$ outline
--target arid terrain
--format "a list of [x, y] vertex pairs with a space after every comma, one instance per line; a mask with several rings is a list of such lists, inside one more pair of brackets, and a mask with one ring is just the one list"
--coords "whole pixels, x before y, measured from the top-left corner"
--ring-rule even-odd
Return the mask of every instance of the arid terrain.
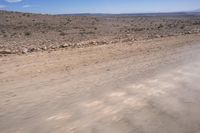
[[61, 48], [76, 47], [84, 47], [94, 45], [104, 45], [108, 44], [121, 42], [132, 43], [139, 40], [150, 40], [150, 39], [166, 37], [200, 33], [200, 15], [176, 16], [178, 15], [155, 16], [156, 15], [148, 16], [119, 16], [115, 15], [95, 16], [62, 16], [42, 15], [22, 13], [0, 11], [0, 54], [12, 54], [29, 53], [39, 51], [49, 51]]
[[181, 16], [98, 16], [57, 16], [17, 13], [1, 11], [0, 16], [0, 49], [1, 53], [0, 62], [0, 132], [5, 133], [114, 133], [200, 133], [200, 88], [198, 84], [200, 81], [200, 61], [200, 17], [191, 15]]

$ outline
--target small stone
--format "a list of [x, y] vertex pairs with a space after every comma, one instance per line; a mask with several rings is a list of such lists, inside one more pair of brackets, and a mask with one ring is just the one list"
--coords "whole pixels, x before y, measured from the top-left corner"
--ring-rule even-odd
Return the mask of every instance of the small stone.
[[43, 48], [42, 46], [42, 50], [45, 50], [43, 51], [47, 50], [47, 48], [45, 45]]
[[60, 46], [61, 48], [65, 48], [70, 46], [70, 44], [66, 43]]
[[97, 45], [97, 42], [96, 41], [92, 41], [88, 44], [93, 45]]
[[36, 49], [35, 48], [31, 48], [27, 51], [32, 52], [36, 51]]

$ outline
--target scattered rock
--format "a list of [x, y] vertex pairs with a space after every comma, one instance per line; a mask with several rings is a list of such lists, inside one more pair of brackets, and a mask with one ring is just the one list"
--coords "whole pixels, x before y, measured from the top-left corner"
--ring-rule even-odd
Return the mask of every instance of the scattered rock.
[[[124, 42], [122, 43], [130, 45], [136, 41], [145, 40], [175, 36], [183, 35], [200, 33], [200, 22], [198, 16], [192, 16], [176, 17], [170, 18], [172, 17], [148, 17], [144, 16], [136, 17], [115, 17], [111, 18], [101, 17], [87, 17], [82, 20], [82, 17], [68, 17], [64, 18], [60, 16], [37, 15], [31, 15], [24, 21], [23, 15], [19, 13], [11, 13], [5, 12], [4, 14], [0, 14], [0, 18], [6, 20], [4, 25], [4, 20], [2, 22], [3, 28], [2, 26], [0, 30], [0, 52], [1, 56], [5, 56], [2, 54], [25, 54], [40, 51], [52, 51], [56, 50], [60, 48], [80, 48], [92, 46], [114, 44]], [[20, 21], [14, 25], [12, 25], [16, 20]], [[11, 16], [8, 23], [7, 17]], [[41, 20], [41, 22], [37, 22], [37, 20]], [[38, 30], [37, 34], [32, 34], [36, 32]], [[105, 28], [105, 25], [110, 26]], [[23, 38], [25, 34], [26, 38]], [[20, 16], [19, 18], [15, 16]], [[11, 50], [4, 50], [9, 49]]]

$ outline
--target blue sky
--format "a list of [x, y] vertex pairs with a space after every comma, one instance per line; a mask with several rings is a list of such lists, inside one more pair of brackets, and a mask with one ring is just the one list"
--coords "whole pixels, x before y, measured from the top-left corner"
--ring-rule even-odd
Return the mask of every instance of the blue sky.
[[0, 0], [0, 9], [3, 10], [21, 11], [24, 12], [45, 13], [53, 14], [74, 13], [137, 13], [142, 12], [140, 13], [149, 12], [169, 12], [184, 11], [188, 11], [198, 9], [200, 8], [200, 0]]

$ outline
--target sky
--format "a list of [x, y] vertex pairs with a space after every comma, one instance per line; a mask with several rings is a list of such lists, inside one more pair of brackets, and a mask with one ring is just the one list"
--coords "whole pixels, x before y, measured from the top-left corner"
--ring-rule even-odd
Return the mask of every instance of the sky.
[[134, 13], [138, 13], [159, 12], [169, 12], [186, 11], [190, 11], [198, 9], [200, 9], [200, 0], [0, 0], [0, 10], [18, 11], [23, 12], [41, 13], [54, 14], [61, 14], [82, 13]]

